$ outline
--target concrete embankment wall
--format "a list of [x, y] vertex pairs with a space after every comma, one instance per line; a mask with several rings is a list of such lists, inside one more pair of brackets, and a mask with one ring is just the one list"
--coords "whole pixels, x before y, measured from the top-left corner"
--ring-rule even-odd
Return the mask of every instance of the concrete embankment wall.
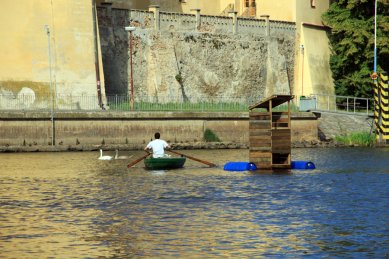
[[[63, 150], [69, 149], [86, 150], [99, 146], [113, 147], [118, 146], [129, 149], [138, 149], [143, 147], [153, 136], [156, 131], [161, 132], [162, 138], [175, 145], [201, 146], [205, 141], [203, 137], [205, 130], [210, 129], [224, 143], [230, 143], [230, 147], [247, 147], [249, 141], [248, 112], [235, 113], [221, 112], [214, 113], [200, 112], [99, 112], [64, 113], [55, 113], [54, 123], [56, 148]], [[13, 112], [11, 113], [0, 113], [0, 145], [2, 151], [6, 151], [10, 147], [15, 147], [19, 150], [29, 150], [34, 147], [50, 147], [52, 139], [52, 123], [50, 119], [50, 113]], [[318, 124], [316, 116], [311, 113], [297, 113], [292, 115], [292, 142], [311, 141], [318, 139]]]

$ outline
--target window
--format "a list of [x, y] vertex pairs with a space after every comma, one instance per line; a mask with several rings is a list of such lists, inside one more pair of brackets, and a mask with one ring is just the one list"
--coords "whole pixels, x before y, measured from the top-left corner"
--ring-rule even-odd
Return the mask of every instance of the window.
[[255, 0], [252, 0], [251, 5], [251, 7], [256, 7], [256, 3]]
[[316, 6], [316, 0], [310, 0], [311, 6], [311, 8], [315, 8]]
[[245, 0], [245, 7], [249, 7], [250, 5], [249, 0]]

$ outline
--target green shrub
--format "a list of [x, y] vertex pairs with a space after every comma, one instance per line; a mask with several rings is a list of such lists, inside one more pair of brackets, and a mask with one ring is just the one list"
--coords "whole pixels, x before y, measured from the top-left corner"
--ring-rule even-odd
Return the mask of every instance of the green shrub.
[[205, 141], [208, 142], [220, 142], [220, 140], [217, 136], [212, 130], [208, 129], [206, 129], [204, 133], [204, 137], [203, 135]]
[[348, 145], [353, 145], [364, 146], [369, 147], [374, 146], [375, 142], [375, 135], [368, 132], [356, 132], [345, 136], [336, 136], [335, 139], [338, 143], [342, 143]]

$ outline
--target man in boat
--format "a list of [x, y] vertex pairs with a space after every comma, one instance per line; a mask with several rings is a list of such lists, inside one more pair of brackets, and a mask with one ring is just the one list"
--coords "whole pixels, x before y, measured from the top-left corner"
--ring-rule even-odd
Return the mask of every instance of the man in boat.
[[164, 157], [165, 155], [165, 151], [164, 153], [165, 148], [171, 148], [169, 144], [164, 140], [160, 139], [160, 133], [158, 132], [157, 131], [154, 135], [155, 139], [149, 142], [145, 148], [144, 150], [147, 151], [148, 149], [152, 149], [154, 158], [160, 157]]

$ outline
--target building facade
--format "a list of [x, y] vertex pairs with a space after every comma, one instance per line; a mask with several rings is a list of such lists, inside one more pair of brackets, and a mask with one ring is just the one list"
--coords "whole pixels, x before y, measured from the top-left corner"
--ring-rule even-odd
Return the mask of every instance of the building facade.
[[[326, 29], [321, 22], [321, 16], [328, 8], [330, 0], [280, 0], [276, 1], [262, 0], [112, 0], [92, 0], [88, 1], [68, 0], [58, 0], [54, 1], [38, 0], [25, 1], [21, 0], [3, 2], [0, 11], [0, 50], [1, 54], [0, 65], [0, 108], [19, 108], [25, 105], [48, 107], [50, 98], [55, 95], [57, 99], [53, 101], [59, 109], [67, 106], [83, 108], [103, 108], [105, 89], [98, 25], [95, 4], [99, 7], [112, 2], [112, 7], [131, 9], [149, 10], [151, 5], [160, 5], [160, 11], [186, 13], [193, 13], [195, 9], [203, 15], [214, 16], [226, 16], [235, 11], [239, 17], [263, 18], [266, 14], [273, 20], [292, 22], [296, 24], [295, 58], [292, 95], [333, 94], [333, 85], [329, 62], [330, 52], [326, 35]], [[33, 96], [27, 102], [22, 96]], [[91, 96], [90, 100], [82, 101], [85, 96]]]

